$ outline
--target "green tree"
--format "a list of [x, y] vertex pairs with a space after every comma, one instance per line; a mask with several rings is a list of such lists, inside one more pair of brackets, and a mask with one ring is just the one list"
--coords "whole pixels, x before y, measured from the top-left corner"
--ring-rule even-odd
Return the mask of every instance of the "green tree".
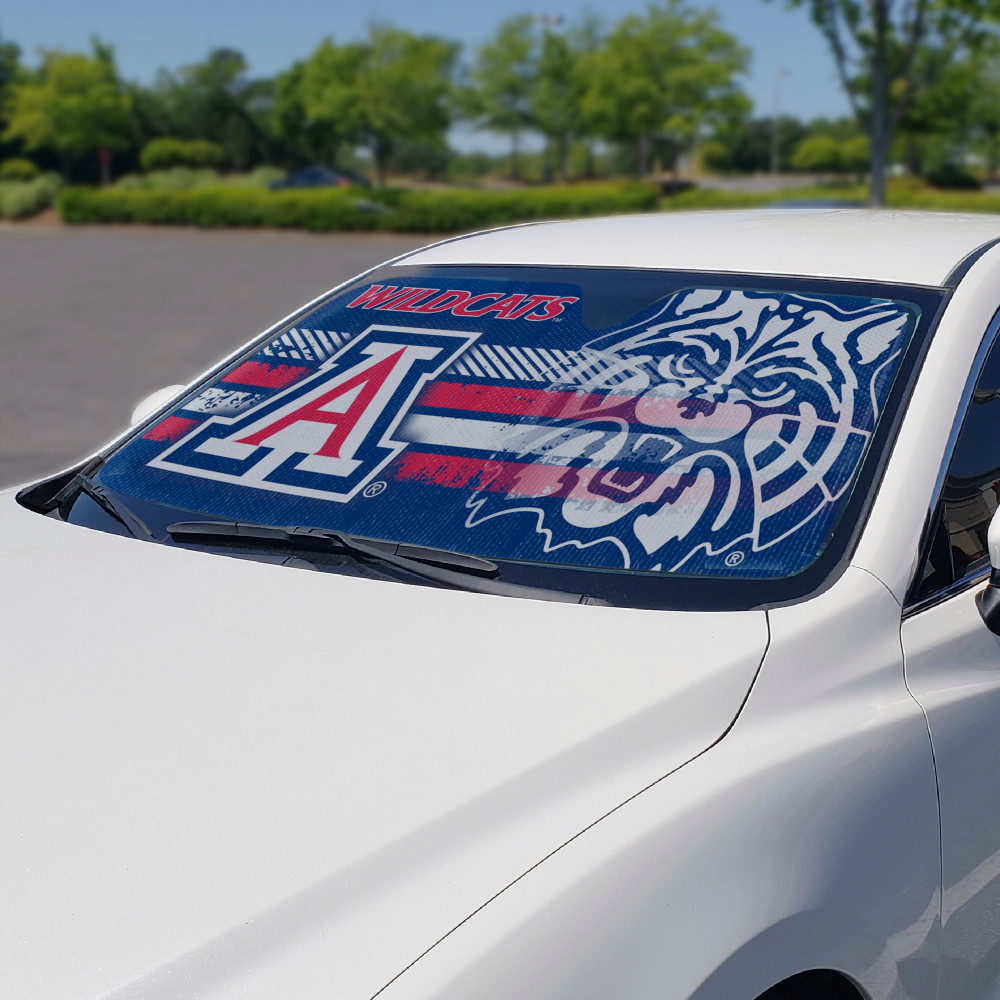
[[309, 121], [322, 123], [347, 139], [363, 142], [370, 147], [379, 183], [384, 185], [387, 166], [396, 144], [403, 143], [431, 148], [441, 143], [451, 121], [454, 70], [458, 51], [457, 44], [431, 36], [419, 36], [388, 26], [374, 26], [364, 42], [338, 46], [328, 39], [314, 52], [303, 72], [303, 106]]
[[[321, 111], [318, 117], [310, 117], [306, 109], [309, 98], [317, 98], [322, 87], [328, 48], [332, 48], [331, 42], [323, 42], [308, 60], [297, 61], [287, 70], [277, 76], [274, 82], [274, 97], [269, 114], [268, 123], [271, 135], [288, 165], [298, 166], [307, 163], [321, 163], [337, 167], [343, 144], [351, 138], [350, 130], [346, 129], [343, 114], [329, 118], [324, 114], [325, 104], [318, 100], [313, 106]], [[348, 72], [346, 83], [352, 78]]]
[[366, 55], [365, 46], [359, 43], [340, 45], [328, 38], [323, 40], [306, 61], [278, 78], [272, 117], [280, 120], [283, 134], [309, 159], [336, 165], [342, 146], [360, 141], [364, 118], [358, 100], [357, 84]]
[[250, 78], [244, 55], [232, 49], [220, 48], [211, 51], [204, 61], [185, 66], [175, 73], [161, 71], [152, 92], [139, 104], [150, 132], [145, 138], [165, 136], [187, 139], [208, 139], [217, 143], [225, 150], [227, 162], [233, 167], [244, 169], [270, 158], [270, 138], [267, 126], [272, 94], [271, 82]]
[[731, 151], [726, 144], [718, 139], [709, 139], [701, 144], [699, 150], [701, 167], [712, 172], [723, 172], [729, 170], [732, 165]]
[[224, 150], [216, 143], [204, 139], [182, 140], [164, 137], [151, 140], [143, 147], [139, 157], [140, 165], [144, 171], [164, 170], [176, 167], [199, 168], [211, 168], [219, 166], [225, 158]]
[[605, 140], [635, 144], [636, 171], [640, 176], [648, 172], [653, 140], [665, 140], [675, 148], [694, 143], [701, 127], [749, 103], [739, 90], [735, 78], [747, 68], [748, 52], [720, 26], [716, 12], [691, 9], [681, 0], [664, 0], [659, 5], [650, 5], [644, 15], [628, 15], [615, 27], [603, 47], [588, 56], [583, 67], [588, 83], [583, 106], [592, 126]]
[[[20, 48], [14, 42], [4, 40], [0, 35], [0, 134], [4, 131], [7, 119], [11, 86], [17, 80], [23, 76], [25, 72], [20, 63]], [[18, 143], [0, 143], [0, 158], [4, 158], [17, 151]]]
[[[588, 137], [588, 124], [583, 102], [587, 87], [584, 62], [600, 47], [602, 41], [599, 22], [593, 16], [586, 16], [580, 23], [564, 32], [553, 31], [547, 23], [535, 52], [536, 65], [530, 97], [531, 124], [546, 138], [555, 160], [555, 171], [562, 181], [568, 180], [570, 147], [574, 140]], [[593, 158], [588, 147], [588, 160]]]
[[925, 174], [930, 170], [938, 171], [970, 149], [979, 148], [985, 153], [988, 177], [995, 178], [997, 170], [1000, 139], [1000, 63], [996, 46], [988, 46], [955, 62], [944, 70], [934, 87], [917, 94], [900, 123], [899, 132], [902, 142], [902, 153], [911, 172]]
[[871, 145], [871, 204], [878, 206], [885, 205], [887, 163], [892, 140], [914, 100], [938, 84], [946, 70], [957, 60], [991, 45], [994, 35], [988, 23], [1000, 17], [1000, 0], [911, 0], [898, 6], [893, 0], [787, 0], [793, 6], [806, 8], [830, 47], [842, 85], [851, 102], [856, 117], [869, 136]]
[[13, 81], [20, 70], [20, 48], [15, 42], [3, 40], [0, 35], [0, 88], [5, 88]]
[[537, 129], [550, 141], [556, 162], [556, 171], [561, 181], [567, 178], [569, 146], [574, 136], [579, 132], [582, 120], [580, 101], [583, 91], [583, 82], [578, 70], [578, 60], [566, 36], [546, 31], [541, 43], [538, 61], [537, 82], [532, 94], [531, 106]]
[[809, 121], [804, 129], [804, 134], [811, 136], [826, 136], [841, 142], [853, 139], [862, 134], [857, 122], [854, 118], [848, 115], [835, 118], [818, 117]]
[[904, 161], [908, 174], [924, 175], [950, 159], [962, 136], [969, 132], [969, 113], [971, 105], [976, 102], [979, 73], [966, 73], [967, 60], [961, 60], [945, 69], [932, 87], [915, 95], [908, 105], [898, 124], [890, 149], [889, 157]]
[[358, 80], [358, 94], [362, 136], [370, 147], [379, 183], [384, 185], [387, 163], [397, 143], [404, 142], [430, 148], [441, 145], [451, 123], [453, 106], [453, 80], [459, 49], [456, 43], [432, 36], [419, 36], [388, 26], [371, 28], [365, 49], [366, 56]]
[[24, 75], [20, 62], [20, 48], [16, 43], [4, 40], [0, 35], [0, 109], [6, 102], [6, 98], [11, 85]]
[[967, 85], [964, 89], [969, 99], [961, 103], [965, 110], [964, 126], [971, 135], [981, 137], [985, 144], [987, 175], [990, 181], [996, 181], [1000, 162], [1000, 64], [993, 58], [985, 64], [973, 65], [966, 70]]
[[791, 163], [794, 170], [807, 172], [837, 172], [843, 169], [842, 144], [832, 137], [821, 135], [814, 135], [803, 139], [794, 152]]
[[[89, 152], [119, 149], [129, 144], [131, 129], [130, 102], [119, 81], [111, 49], [95, 40], [92, 55], [54, 51], [43, 52], [41, 65], [38, 70], [11, 84], [9, 90], [7, 124], [4, 139], [19, 139], [27, 150], [50, 149], [63, 155], [65, 174], [69, 175], [74, 159]], [[108, 161], [102, 157], [102, 167]]]
[[538, 43], [534, 19], [526, 14], [505, 19], [501, 22], [493, 39], [478, 48], [470, 76], [470, 87], [464, 92], [464, 106], [467, 114], [485, 128], [508, 136], [511, 142], [510, 175], [513, 180], [519, 177], [519, 154], [521, 136], [536, 123], [533, 104], [538, 72]]
[[867, 170], [871, 157], [871, 150], [870, 141], [867, 136], [857, 135], [841, 142], [840, 146], [842, 165], [845, 170], [857, 174], [862, 174]]
[[[714, 130], [712, 139], [724, 147], [725, 153], [713, 146], [706, 151], [703, 145], [702, 154], [703, 162], [711, 169], [728, 169], [743, 173], [768, 172], [771, 166], [774, 123], [771, 117], [750, 119], [742, 115], [733, 115], [720, 122]], [[778, 122], [778, 160], [779, 170], [790, 169], [793, 151], [807, 134], [807, 129], [800, 121], [790, 115], [781, 115]]]

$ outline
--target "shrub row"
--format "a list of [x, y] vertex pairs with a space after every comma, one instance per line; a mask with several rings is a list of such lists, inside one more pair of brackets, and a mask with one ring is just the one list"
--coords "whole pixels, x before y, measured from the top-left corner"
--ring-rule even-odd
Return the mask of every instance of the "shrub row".
[[167, 169], [151, 171], [144, 174], [127, 174], [114, 183], [117, 190], [145, 191], [176, 191], [220, 187], [255, 187], [265, 189], [273, 182], [281, 179], [286, 175], [281, 169], [271, 166], [260, 166], [249, 172], [223, 175], [211, 168], [174, 167]]
[[46, 173], [31, 180], [21, 181], [0, 181], [0, 217], [8, 219], [19, 219], [29, 217], [52, 205], [62, 183], [58, 174]]
[[102, 189], [74, 187], [65, 190], [59, 197], [57, 205], [61, 218], [68, 223], [136, 223], [158, 225], [191, 225], [205, 228], [236, 227], [306, 228], [318, 231], [374, 228], [372, 211], [366, 211], [356, 195], [352, 198], [338, 191], [272, 191], [249, 188], [217, 187], [182, 190], [133, 190], [113, 188]]
[[185, 167], [209, 167], [221, 165], [225, 158], [224, 150], [217, 143], [206, 140], [185, 140], [170, 138], [158, 138], [146, 143], [140, 155], [140, 165], [144, 171], [162, 170], [180, 166]]
[[889, 205], [894, 208], [925, 210], [964, 213], [968, 212], [977, 213], [996, 214], [1000, 213], [1000, 194], [980, 192], [924, 190], [893, 192], [890, 188]]
[[662, 208], [667, 211], [687, 211], [707, 209], [738, 209], [759, 207], [771, 200], [770, 195], [747, 192], [692, 188], [687, 190], [680, 191], [663, 199]]
[[[868, 198], [867, 184], [833, 185], [792, 188], [766, 193], [757, 193], [696, 189], [681, 192], [663, 200], [662, 207], [667, 210], [724, 209], [763, 207], [776, 201], [789, 204], [799, 201], [829, 201], [854, 202], [864, 206]], [[892, 208], [947, 212], [1000, 214], [1000, 194], [972, 191], [934, 189], [920, 178], [893, 178], [888, 185], [888, 205]]]
[[611, 184], [575, 185], [506, 191], [401, 189], [370, 192], [352, 188], [273, 191], [230, 186], [208, 187], [174, 191], [76, 187], [63, 190], [56, 205], [66, 223], [132, 223], [226, 227], [302, 228], [315, 231], [380, 230], [447, 233], [518, 221], [644, 211], [655, 208], [659, 197], [654, 187], [636, 182]]
[[0, 181], [23, 181], [32, 180], [38, 176], [40, 172], [36, 164], [27, 158], [19, 157], [13, 157], [0, 162]]

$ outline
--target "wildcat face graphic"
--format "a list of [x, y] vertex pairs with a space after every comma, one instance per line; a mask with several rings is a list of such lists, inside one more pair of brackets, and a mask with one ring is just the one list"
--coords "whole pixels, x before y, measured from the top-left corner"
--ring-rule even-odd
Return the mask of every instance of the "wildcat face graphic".
[[[596, 355], [603, 363], [601, 374], [582, 383], [572, 370], [550, 390], [558, 404], [548, 409], [546, 423], [522, 430], [516, 453], [525, 468], [499, 490], [486, 478], [467, 504], [469, 529], [499, 517], [531, 515], [545, 550], [617, 547], [624, 567], [682, 570], [708, 560], [717, 567], [720, 555], [737, 547], [742, 557], [728, 561], [748, 573], [760, 572], [768, 550], [830, 510], [849, 484], [872, 431], [906, 333], [908, 313], [892, 303], [869, 303], [852, 311], [828, 300], [750, 292], [701, 289], [673, 295], [652, 320], [598, 337], [586, 346], [588, 366]], [[538, 466], [549, 466], [548, 475], [538, 475]]]

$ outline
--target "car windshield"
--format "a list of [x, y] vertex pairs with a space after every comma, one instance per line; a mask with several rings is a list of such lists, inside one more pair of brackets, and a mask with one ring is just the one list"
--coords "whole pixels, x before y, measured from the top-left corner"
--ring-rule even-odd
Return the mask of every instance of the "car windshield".
[[617, 603], [669, 606], [676, 601], [635, 597], [632, 580], [675, 579], [755, 584], [801, 576], [827, 550], [899, 386], [911, 346], [941, 300], [927, 289], [597, 268], [389, 266], [337, 293], [222, 369], [109, 455], [96, 479], [121, 496], [166, 507], [175, 521], [178, 511], [277, 526], [302, 525], [481, 556], [538, 576], [566, 570], [592, 577], [588, 591], [607, 591]]

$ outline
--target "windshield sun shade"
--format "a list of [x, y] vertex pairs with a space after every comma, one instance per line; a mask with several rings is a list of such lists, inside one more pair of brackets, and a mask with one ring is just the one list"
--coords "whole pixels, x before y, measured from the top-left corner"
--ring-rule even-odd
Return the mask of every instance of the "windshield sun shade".
[[598, 271], [589, 286], [551, 269], [494, 268], [486, 277], [444, 267], [419, 271], [388, 268], [338, 294], [201, 387], [110, 456], [99, 481], [121, 494], [215, 516], [275, 525], [306, 525], [517, 562], [631, 573], [762, 580], [790, 577], [805, 570], [822, 553], [868, 448], [921, 310], [910, 301], [794, 289], [726, 286], [687, 276]]

